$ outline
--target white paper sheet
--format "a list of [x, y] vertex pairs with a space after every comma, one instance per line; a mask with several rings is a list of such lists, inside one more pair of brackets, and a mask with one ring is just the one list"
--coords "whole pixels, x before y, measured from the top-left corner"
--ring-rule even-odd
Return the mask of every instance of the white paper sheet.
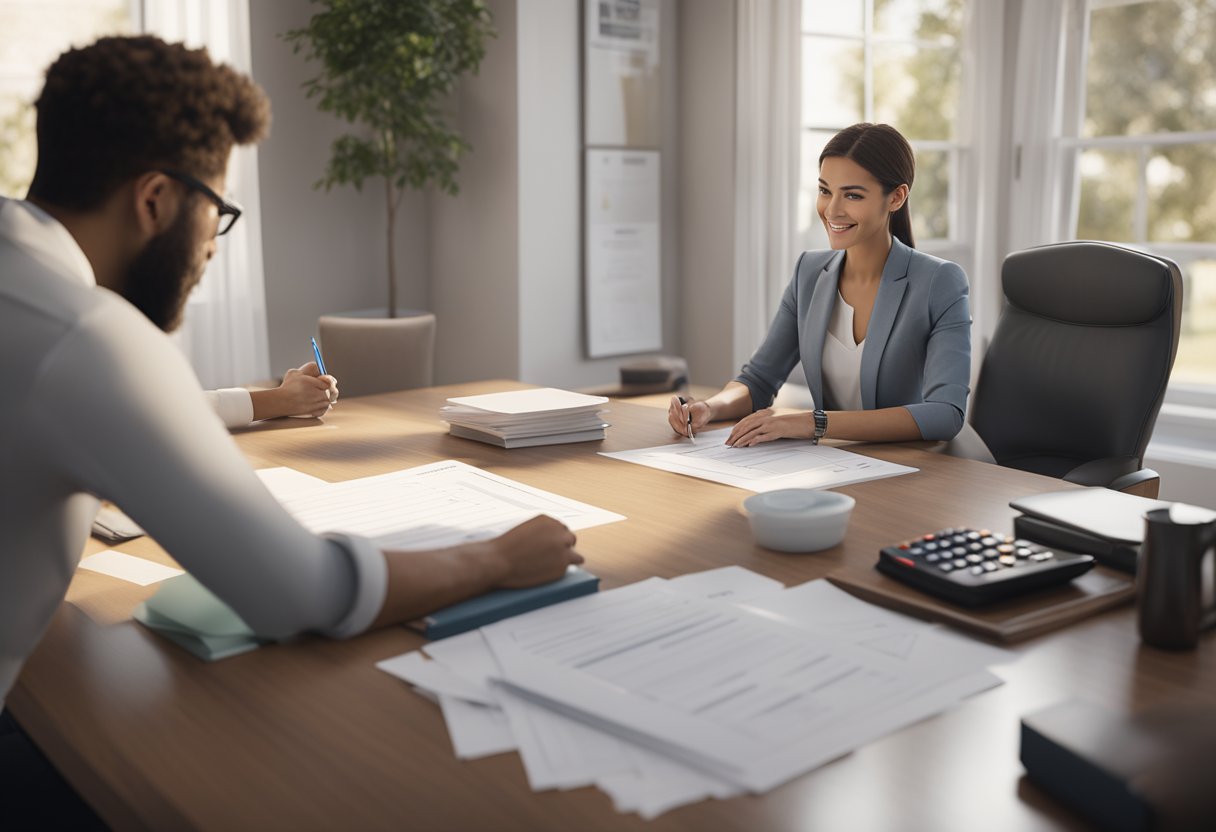
[[457, 759], [470, 760], [514, 750], [518, 748], [506, 716], [500, 707], [483, 705], [449, 696], [439, 694], [438, 699]]
[[640, 449], [614, 452], [601, 452], [604, 456], [666, 471], [688, 475], [758, 492], [789, 488], [830, 488], [864, 481], [916, 472], [918, 469], [861, 455], [835, 447], [814, 444], [809, 440], [778, 440], [751, 447], [733, 448], [724, 444], [732, 429], [724, 428], [697, 435], [695, 443], [686, 441]]
[[159, 582], [168, 578], [183, 574], [182, 570], [160, 564], [114, 550], [104, 550], [80, 560], [78, 568], [96, 572], [144, 586]]
[[319, 478], [288, 467], [274, 467], [272, 468], [257, 469], [255, 473], [274, 497], [279, 500], [327, 486], [328, 482]]
[[454, 672], [442, 663], [426, 659], [420, 651], [413, 651], [376, 663], [377, 668], [408, 683], [441, 695], [487, 706], [497, 706], [496, 701], [484, 685], [472, 682]]
[[869, 740], [949, 706], [960, 694], [944, 687], [962, 675], [976, 676], [967, 690], [977, 690], [1000, 681], [993, 676], [947, 666], [911, 667], [873, 650], [863, 651], [843, 640], [771, 620], [751, 611], [678, 595], [652, 579], [482, 628], [503, 673], [504, 682], [532, 701], [614, 733], [752, 791], [764, 791], [847, 752]]
[[279, 500], [304, 526], [314, 532], [341, 531], [367, 536], [380, 547], [410, 550], [429, 549], [497, 536], [533, 516], [546, 513], [576, 530], [626, 519], [621, 515], [519, 483], [460, 462], [449, 460], [382, 475], [352, 480], [284, 497]]
[[706, 599], [734, 603], [740, 603], [766, 597], [771, 593], [779, 593], [786, 588], [781, 582], [736, 565], [687, 574], [667, 580], [667, 586], [672, 590]]

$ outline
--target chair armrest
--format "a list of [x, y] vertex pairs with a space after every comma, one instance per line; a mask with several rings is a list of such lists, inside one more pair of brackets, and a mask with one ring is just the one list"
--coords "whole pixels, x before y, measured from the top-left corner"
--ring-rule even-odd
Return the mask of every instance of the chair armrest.
[[1087, 462], [1073, 469], [1062, 477], [1065, 481], [1088, 486], [1097, 486], [1142, 496], [1155, 498], [1159, 490], [1160, 476], [1153, 470], [1139, 467], [1139, 461], [1131, 457], [1110, 457]]

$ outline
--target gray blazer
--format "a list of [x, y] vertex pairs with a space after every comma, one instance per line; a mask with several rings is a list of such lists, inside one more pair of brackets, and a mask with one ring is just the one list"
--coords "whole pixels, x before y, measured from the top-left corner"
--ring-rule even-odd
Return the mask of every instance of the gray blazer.
[[[967, 277], [959, 265], [917, 251], [894, 239], [881, 279], [863, 349], [860, 384], [864, 410], [904, 405], [913, 416], [925, 440], [948, 440], [962, 429], [969, 391], [971, 343]], [[836, 299], [844, 252], [830, 250], [803, 252], [766, 337], [736, 380], [749, 388], [754, 410], [767, 408], [797, 362], [801, 360], [809, 388], [818, 408], [840, 409], [824, 396], [821, 361], [822, 349]]]

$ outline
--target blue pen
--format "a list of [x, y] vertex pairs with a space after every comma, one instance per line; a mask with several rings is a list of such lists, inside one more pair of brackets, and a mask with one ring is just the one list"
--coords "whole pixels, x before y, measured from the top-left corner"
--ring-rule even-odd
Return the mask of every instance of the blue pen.
[[310, 339], [315, 358], [320, 374], [326, 375], [327, 371], [322, 357], [320, 349], [316, 341], [315, 337]]

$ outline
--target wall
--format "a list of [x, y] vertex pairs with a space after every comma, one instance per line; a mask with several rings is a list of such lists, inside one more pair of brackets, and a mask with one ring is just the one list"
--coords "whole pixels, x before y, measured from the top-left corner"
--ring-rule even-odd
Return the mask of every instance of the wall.
[[[578, 3], [567, 0], [530, 0], [518, 4], [519, 220], [520, 376], [523, 381], [562, 387], [578, 387], [617, 382], [618, 365], [637, 356], [591, 359], [586, 356], [581, 215], [582, 179], [580, 48], [582, 37]], [[661, 178], [661, 288], [663, 353], [680, 353], [679, 230], [679, 160], [677, 3], [660, 2], [662, 113]]]
[[734, 0], [697, 0], [694, 13], [689, 2], [682, 6], [679, 23], [680, 50], [679, 63], [680, 90], [677, 108], [681, 130], [679, 150], [680, 251], [680, 320], [683, 354], [689, 359], [691, 380], [698, 384], [719, 386], [736, 375], [733, 357], [734, 182], [735, 54], [736, 21]]
[[[315, 333], [318, 316], [330, 312], [385, 305], [387, 289], [384, 192], [369, 180], [361, 193], [348, 186], [326, 192], [311, 188], [324, 169], [332, 140], [345, 131], [343, 124], [329, 115], [320, 113], [301, 87], [316, 72], [278, 34], [305, 24], [313, 10], [311, 4], [290, 0], [260, 0], [250, 4], [253, 75], [271, 98], [274, 119], [271, 134], [259, 149], [259, 176], [271, 372], [277, 375], [311, 359], [307, 339]], [[397, 245], [399, 305], [426, 309], [430, 302], [426, 280], [429, 234], [425, 195], [409, 193], [398, 216]]]

